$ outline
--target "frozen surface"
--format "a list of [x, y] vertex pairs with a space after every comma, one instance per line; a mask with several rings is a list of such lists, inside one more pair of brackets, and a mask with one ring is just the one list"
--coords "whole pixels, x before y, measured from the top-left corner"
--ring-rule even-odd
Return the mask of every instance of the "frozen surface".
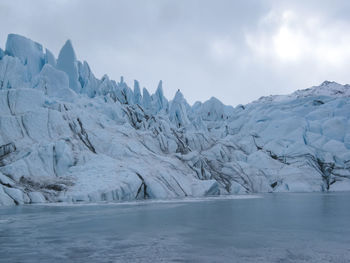
[[261, 262], [306, 262], [310, 263], [337, 262], [349, 262], [350, 254], [350, 214], [349, 193], [333, 193], [287, 194], [262, 194], [260, 198], [232, 199], [225, 198], [191, 199], [164, 201], [145, 201], [129, 203], [89, 205], [37, 205], [0, 208], [0, 262], [48, 262], [96, 262]]
[[0, 205], [8, 205], [45, 202], [77, 202], [191, 197], [268, 192], [318, 192], [350, 190], [350, 86], [327, 81], [318, 86], [285, 95], [265, 97], [246, 105], [234, 107], [225, 105], [215, 98], [189, 105], [179, 89], [171, 101], [164, 97], [162, 80], [158, 85], [156, 92], [152, 95], [144, 88], [141, 95], [140, 83], [135, 80], [131, 89], [121, 76], [119, 83], [105, 75], [100, 80], [95, 77], [87, 62], [78, 62], [71, 41], [66, 42], [57, 58], [46, 48], [35, 42], [22, 36], [10, 34], [4, 51], [0, 51]]
[[73, 90], [77, 92], [80, 92], [81, 86], [80, 88], [80, 84], [78, 81], [79, 76], [78, 73], [78, 69], [75, 52], [74, 52], [72, 44], [70, 40], [68, 40], [62, 48], [58, 57], [57, 62], [57, 68], [63, 71], [68, 75], [69, 79], [69, 87]]
[[27, 66], [29, 76], [34, 76], [39, 73], [44, 63], [44, 57], [42, 45], [27, 38], [19, 35], [13, 34], [9, 34], [6, 44], [6, 51], [5, 49], [6, 54], [15, 57], [19, 58], [23, 64]]

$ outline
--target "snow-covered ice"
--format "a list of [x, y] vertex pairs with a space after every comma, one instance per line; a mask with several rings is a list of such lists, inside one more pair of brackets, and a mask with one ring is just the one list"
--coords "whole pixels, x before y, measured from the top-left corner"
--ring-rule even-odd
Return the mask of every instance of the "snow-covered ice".
[[133, 89], [129, 87], [122, 77], [118, 83], [106, 75], [99, 79], [94, 76], [87, 62], [78, 62], [71, 41], [66, 42], [57, 59], [51, 52], [32, 40], [19, 35], [9, 34], [5, 50], [0, 49], [0, 205], [8, 205], [47, 202], [58, 202], [101, 201], [193, 197], [264, 192], [350, 191], [350, 86], [327, 81], [318, 86], [285, 95], [264, 97], [247, 105], [227, 106], [214, 97], [204, 103], [198, 102], [191, 107], [179, 90], [171, 101], [164, 97], [162, 80], [155, 93], [151, 94], [144, 88], [141, 95], [140, 83], [135, 80]]

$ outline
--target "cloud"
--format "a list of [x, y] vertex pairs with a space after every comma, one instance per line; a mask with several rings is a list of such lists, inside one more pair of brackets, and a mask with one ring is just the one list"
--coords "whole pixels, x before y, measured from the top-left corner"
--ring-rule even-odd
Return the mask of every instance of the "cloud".
[[258, 31], [246, 33], [246, 41], [249, 47], [259, 56], [265, 56], [275, 60], [279, 60], [282, 62], [300, 63], [306, 60], [311, 60], [318, 64], [337, 67], [341, 67], [350, 60], [350, 39], [349, 35], [350, 31], [348, 23], [330, 23], [321, 17], [314, 14], [305, 14], [296, 12], [292, 10], [286, 10], [284, 11], [272, 11], [259, 21]]
[[221, 39], [217, 38], [210, 42], [210, 50], [214, 59], [223, 60], [231, 59], [234, 58], [236, 51], [233, 43], [231, 40], [224, 38]]
[[350, 2], [345, 0], [324, 1], [308, 0], [281, 1], [267, 0], [236, 1], [226, 0], [154, 0], [150, 1], [138, 0], [106, 0], [102, 1], [82, 0], [69, 1], [47, 0], [26, 1], [22, 0], [5, 0], [0, 2], [0, 23], [2, 30], [0, 41], [4, 44], [8, 33], [22, 34], [39, 42], [53, 51], [57, 55], [67, 38], [71, 39], [79, 59], [88, 61], [96, 76], [101, 77], [105, 72], [113, 79], [118, 79], [122, 74], [128, 83], [132, 84], [134, 78], [151, 91], [155, 91], [158, 81], [162, 78], [166, 97], [172, 98], [179, 87], [190, 103], [215, 96], [227, 104], [247, 103], [263, 95], [286, 93], [320, 83], [326, 79], [342, 82], [350, 82], [350, 76], [347, 71], [350, 65], [350, 16]]

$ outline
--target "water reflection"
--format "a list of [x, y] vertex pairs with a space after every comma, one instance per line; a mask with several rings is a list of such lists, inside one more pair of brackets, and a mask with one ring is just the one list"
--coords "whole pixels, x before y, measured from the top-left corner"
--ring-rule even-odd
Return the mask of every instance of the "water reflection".
[[348, 245], [350, 241], [350, 193], [332, 193], [330, 194], [270, 194], [254, 199], [217, 199], [206, 201], [146, 202], [127, 205], [37, 206], [28, 206], [5, 208], [0, 208], [0, 262], [60, 262], [64, 261], [75, 262], [307, 262], [348, 262], [350, 251]]

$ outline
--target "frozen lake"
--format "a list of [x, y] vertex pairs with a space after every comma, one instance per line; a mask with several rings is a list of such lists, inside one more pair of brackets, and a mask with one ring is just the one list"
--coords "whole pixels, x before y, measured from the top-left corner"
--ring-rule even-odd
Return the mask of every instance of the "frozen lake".
[[350, 262], [350, 193], [319, 193], [315, 194], [271, 194], [252, 196], [248, 198], [215, 198], [180, 200], [168, 202], [138, 202], [118, 204], [78, 205], [37, 205], [0, 208], [0, 262], [7, 262]]

